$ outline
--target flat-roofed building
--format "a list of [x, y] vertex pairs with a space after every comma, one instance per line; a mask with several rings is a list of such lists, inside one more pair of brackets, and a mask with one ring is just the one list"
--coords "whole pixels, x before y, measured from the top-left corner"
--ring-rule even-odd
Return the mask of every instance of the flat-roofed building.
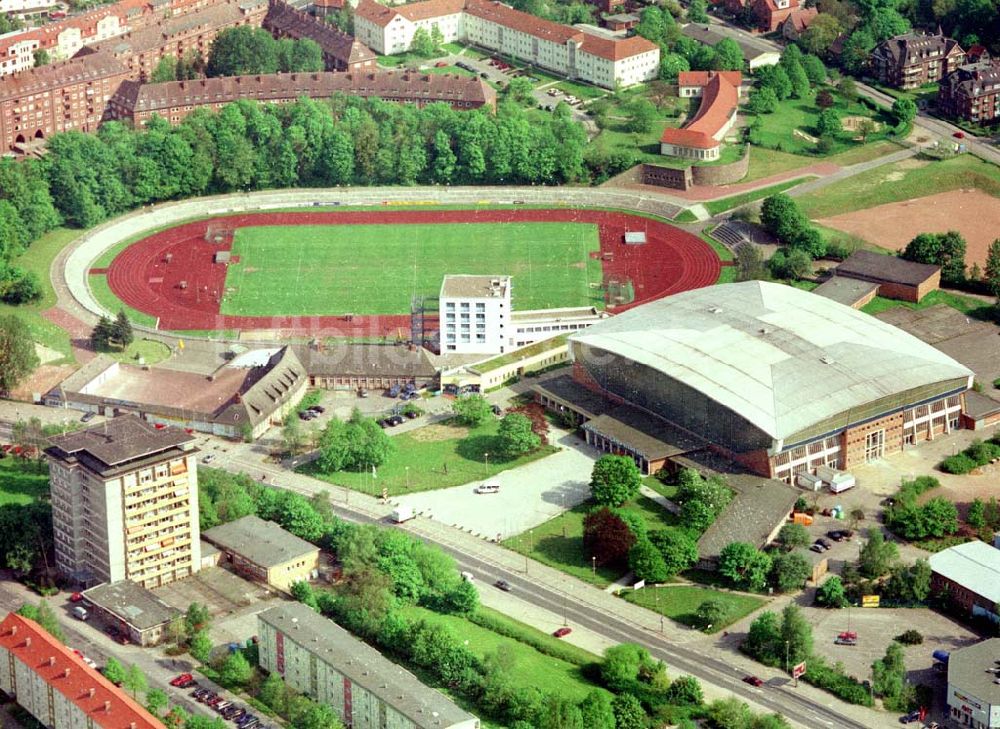
[[165, 603], [152, 592], [129, 579], [95, 586], [83, 592], [84, 604], [92, 615], [132, 643], [145, 647], [159, 644], [167, 637], [168, 627], [173, 620], [181, 615], [181, 611]]
[[134, 416], [123, 416], [84, 430], [54, 437], [45, 452], [49, 461], [56, 567], [68, 578], [83, 585], [130, 580], [144, 587], [154, 588], [188, 576], [200, 570], [199, 513], [195, 437], [178, 428], [155, 426]]
[[13, 699], [44, 726], [53, 729], [165, 729], [163, 724], [122, 690], [113, 684], [35, 622], [11, 612], [0, 624], [0, 690]]
[[332, 706], [345, 724], [355, 729], [480, 729], [480, 720], [459, 707], [441, 693], [421, 683], [416, 677], [337, 625], [302, 603], [290, 603], [258, 613], [259, 663], [267, 672], [280, 674], [288, 686], [319, 702]]
[[932, 592], [946, 595], [946, 601], [967, 617], [983, 617], [995, 623], [1000, 623], [1000, 550], [982, 541], [975, 540], [948, 548], [931, 555], [928, 561], [932, 571], [931, 582]]
[[1000, 729], [1000, 687], [997, 683], [997, 668], [1000, 664], [1000, 638], [991, 638], [949, 653], [947, 669], [947, 695], [948, 717], [955, 726], [973, 727], [977, 729]]
[[511, 280], [510, 276], [458, 275], [445, 275], [439, 297], [441, 353], [473, 353], [492, 354], [503, 353], [509, 346], [506, 340], [505, 329], [511, 315]]
[[235, 572], [289, 593], [293, 583], [317, 578], [319, 566], [319, 548], [287, 531], [274, 522], [265, 520], [253, 515], [249, 515], [207, 530], [201, 534], [206, 542], [215, 546], [223, 553], [219, 565], [231, 567]]

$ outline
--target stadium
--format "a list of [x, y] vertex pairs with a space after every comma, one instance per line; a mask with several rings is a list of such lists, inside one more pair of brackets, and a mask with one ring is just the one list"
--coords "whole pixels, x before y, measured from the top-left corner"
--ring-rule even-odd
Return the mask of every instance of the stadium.
[[632, 309], [569, 337], [574, 375], [536, 387], [536, 395], [546, 406], [576, 412], [591, 444], [608, 451], [633, 455], [646, 473], [653, 473], [674, 457], [706, 449], [736, 461], [757, 474], [791, 483], [795, 474], [824, 465], [844, 470], [959, 429], [966, 391], [971, 387], [974, 373], [940, 351], [897, 328], [842, 304], [790, 286], [754, 281], [688, 291]]

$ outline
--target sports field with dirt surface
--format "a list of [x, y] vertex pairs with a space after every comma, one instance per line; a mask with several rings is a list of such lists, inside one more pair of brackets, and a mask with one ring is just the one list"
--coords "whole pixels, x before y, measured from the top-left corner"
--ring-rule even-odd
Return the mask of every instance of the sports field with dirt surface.
[[905, 201], [886, 204], [820, 219], [816, 222], [825, 226], [856, 235], [877, 246], [893, 251], [904, 248], [919, 233], [935, 233], [956, 230], [967, 240], [966, 264], [971, 267], [974, 262], [984, 267], [989, 244], [1000, 235], [1000, 200], [978, 189], [960, 189]]

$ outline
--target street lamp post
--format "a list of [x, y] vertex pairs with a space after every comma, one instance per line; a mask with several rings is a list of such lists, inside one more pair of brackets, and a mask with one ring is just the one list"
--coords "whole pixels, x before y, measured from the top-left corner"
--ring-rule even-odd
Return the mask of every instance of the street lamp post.
[[785, 656], [785, 666], [786, 674], [789, 670], [789, 648], [790, 642], [785, 640], [786, 655]]
[[596, 578], [596, 556], [592, 556], [592, 573]]
[[405, 467], [406, 485], [405, 483], [407, 490], [409, 487], [409, 472], [410, 468], [411, 467], [407, 466]]
[[488, 452], [484, 452], [485, 463], [487, 472], [488, 472], [489, 467], [489, 463], [488, 458], [489, 460], [489, 454]]

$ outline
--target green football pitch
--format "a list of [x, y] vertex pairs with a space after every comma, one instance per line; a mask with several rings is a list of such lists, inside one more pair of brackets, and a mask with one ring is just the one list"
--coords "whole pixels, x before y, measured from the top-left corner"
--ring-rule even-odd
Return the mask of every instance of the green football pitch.
[[437, 298], [445, 274], [512, 275], [512, 302], [519, 310], [590, 305], [603, 307], [601, 262], [589, 256], [600, 247], [597, 225], [576, 223], [466, 223], [460, 224], [390, 225], [270, 226], [238, 228], [231, 252], [240, 259], [229, 266], [221, 314], [252, 316], [368, 314], [408, 314], [413, 295]]

